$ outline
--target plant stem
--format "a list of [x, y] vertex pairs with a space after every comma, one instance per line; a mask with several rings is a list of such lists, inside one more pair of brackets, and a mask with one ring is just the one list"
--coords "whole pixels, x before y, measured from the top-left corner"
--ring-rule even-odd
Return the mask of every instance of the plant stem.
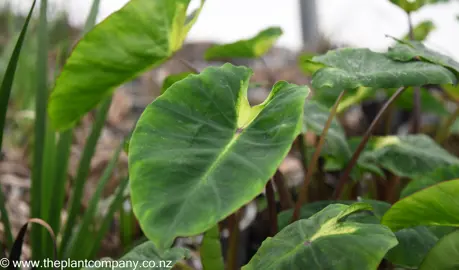
[[188, 61], [182, 58], [179, 58], [179, 61], [191, 71], [196, 74], [199, 74], [200, 72], [195, 66]]
[[347, 182], [349, 178], [350, 174], [358, 159], [361, 153], [365, 147], [368, 141], [371, 136], [373, 131], [385, 112], [388, 108], [396, 99], [399, 96], [406, 90], [406, 87], [400, 87], [390, 98], [383, 106], [378, 113], [364, 135], [361, 141], [353, 155], [350, 161], [346, 167], [344, 172], [341, 176], [333, 197], [334, 201], [340, 198]]
[[[416, 134], [420, 132], [421, 124], [421, 91], [420, 87], [414, 87], [413, 96], [413, 116], [411, 129], [411, 133]], [[414, 31], [411, 14], [410, 12], [407, 12], [407, 16], [409, 28], [409, 36], [410, 40], [414, 40]]]
[[315, 168], [316, 168], [319, 157], [327, 135], [329, 129], [331, 125], [333, 119], [336, 114], [339, 103], [347, 90], [343, 90], [340, 94], [335, 102], [334, 106], [332, 107], [331, 111], [324, 128], [320, 137], [319, 141], [305, 175], [304, 182], [300, 192], [298, 201], [296, 203], [293, 215], [291, 221], [292, 222], [296, 221], [299, 217], [301, 207], [305, 201], [308, 191], [308, 187], [312, 177]]
[[273, 177], [273, 182], [276, 187], [279, 196], [281, 208], [282, 210], [286, 210], [292, 208], [293, 208], [294, 205], [293, 200], [289, 191], [286, 184], [286, 180], [283, 174], [282, 174], [278, 169]]
[[448, 136], [451, 128], [455, 121], [459, 116], [459, 105], [455, 110], [448, 118], [440, 128], [437, 133], [435, 139], [436, 142], [440, 144], [442, 144], [444, 141]]
[[238, 212], [234, 213], [228, 217], [228, 229], [230, 234], [229, 239], [229, 245], [227, 253], [227, 265], [226, 269], [229, 270], [237, 270], [238, 268], [238, 256], [239, 234], [239, 221]]
[[387, 202], [392, 204], [396, 202], [397, 201], [398, 193], [398, 187], [400, 183], [400, 177], [396, 175], [392, 174], [391, 175], [388, 179], [388, 185], [386, 189], [386, 194], [385, 199]]
[[272, 183], [270, 179], [266, 185], [266, 191], [265, 189], [268, 205], [269, 216], [270, 226], [270, 236], [274, 236], [278, 231], [277, 214], [275, 195]]

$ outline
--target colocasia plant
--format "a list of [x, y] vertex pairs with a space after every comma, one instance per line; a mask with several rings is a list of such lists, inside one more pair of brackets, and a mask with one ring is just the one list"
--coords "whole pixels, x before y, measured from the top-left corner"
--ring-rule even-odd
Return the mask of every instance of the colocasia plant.
[[[451, 120], [442, 100], [433, 95], [430, 88], [445, 89], [443, 93], [454, 93], [459, 73], [459, 64], [449, 57], [425, 47], [421, 41], [432, 27], [429, 23], [414, 27], [409, 20], [410, 32], [405, 40], [394, 39], [394, 45], [384, 54], [365, 49], [341, 48], [316, 56], [305, 55], [300, 58], [300, 67], [312, 76], [313, 97], [309, 87], [273, 79], [271, 92], [264, 102], [255, 106], [250, 105], [247, 96], [253, 70], [228, 63], [200, 71], [190, 66], [192, 72], [173, 75], [167, 78], [161, 95], [147, 106], [137, 123], [126, 148], [129, 158], [129, 187], [134, 213], [148, 241], [132, 250], [119, 260], [168, 260], [175, 263], [189, 256], [188, 249], [173, 247], [175, 238], [204, 234], [200, 254], [204, 269], [235, 269], [239, 267], [234, 260], [234, 239], [237, 235], [238, 211], [266, 190], [271, 236], [265, 239], [256, 253], [242, 269], [331, 269], [342, 270], [369, 269], [459, 269], [459, 179], [459, 160], [440, 145], [448, 136], [456, 115]], [[74, 126], [84, 115], [109, 98], [117, 86], [130, 80], [146, 70], [164, 63], [181, 47], [188, 32], [198, 18], [204, 4], [187, 16], [189, 0], [131, 0], [128, 4], [89, 31], [75, 47], [55, 84], [47, 107], [53, 129], [64, 131]], [[205, 54], [206, 59], [260, 58], [270, 49], [282, 32], [278, 27], [272, 27], [249, 39], [211, 47]], [[371, 99], [380, 90], [389, 96], [362, 137], [346, 138], [344, 130], [335, 117], [361, 101]], [[414, 108], [411, 135], [371, 136], [382, 118], [390, 124], [389, 111]], [[303, 184], [292, 192], [287, 187], [279, 167], [289, 151], [298, 151], [301, 155], [305, 170]], [[424, 106], [445, 118], [437, 132], [437, 142], [425, 134], [420, 134], [420, 109]], [[230, 225], [229, 255], [223, 260], [220, 236], [223, 223]], [[393, 1], [409, 14], [431, 1], [414, 1]], [[320, 182], [329, 188], [314, 201], [310, 197], [310, 184]], [[320, 135], [315, 145], [309, 145], [305, 139], [306, 132]], [[323, 173], [333, 172], [338, 176], [332, 184], [323, 182]], [[277, 213], [276, 200], [280, 203], [283, 212]], [[175, 267], [187, 269], [182, 262]]]

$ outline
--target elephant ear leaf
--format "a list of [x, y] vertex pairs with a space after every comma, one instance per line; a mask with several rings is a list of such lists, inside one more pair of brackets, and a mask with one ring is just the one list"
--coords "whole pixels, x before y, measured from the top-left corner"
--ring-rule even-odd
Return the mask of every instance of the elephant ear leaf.
[[356, 89], [360, 87], [385, 88], [398, 88], [404, 86], [420, 86], [428, 84], [452, 84], [456, 83], [456, 77], [449, 69], [435, 64], [423, 62], [404, 62], [393, 60], [384, 54], [371, 51], [367, 49], [361, 49], [346, 48], [330, 51], [324, 55], [314, 57], [312, 61], [319, 63], [325, 66], [314, 73], [312, 80], [312, 85], [315, 89], [322, 90], [327, 90], [340, 91], [344, 89]]
[[257, 58], [263, 56], [274, 44], [283, 33], [280, 27], [271, 27], [262, 31], [255, 36], [249, 39], [243, 40], [238, 41], [230, 44], [216, 45], [211, 47], [206, 51], [205, 56], [205, 60], [225, 59], [232, 58]]
[[310, 218], [297, 221], [287, 226], [275, 236], [264, 241], [258, 251], [246, 266], [242, 270], [264, 269], [268, 270], [287, 269], [297, 270], [308, 269], [319, 269], [342, 270], [353, 269], [372, 270], [377, 268], [387, 251], [398, 243], [395, 236], [388, 228], [379, 224], [365, 224], [348, 220], [349, 216], [358, 212], [372, 210], [371, 205], [364, 203], [357, 203], [352, 205], [334, 204], [330, 205]]
[[389, 57], [395, 60], [402, 61], [406, 62], [415, 60], [419, 60], [439, 65], [449, 69], [457, 76], [459, 75], [459, 63], [450, 57], [446, 55], [440, 53], [426, 47], [422, 42], [416, 41], [399, 40], [395, 39], [397, 43], [392, 47], [391, 47], [387, 53], [388, 57]]
[[167, 91], [149, 105], [140, 118], [130, 140], [129, 159], [130, 186], [134, 212], [146, 236], [161, 249], [169, 248], [175, 237], [196, 235], [207, 231], [220, 221], [250, 201], [260, 193], [288, 152], [295, 138], [301, 131], [304, 102], [309, 92], [308, 88], [287, 83], [282, 81], [275, 84], [271, 93], [264, 103], [251, 108], [247, 99], [247, 91], [252, 70], [245, 68], [226, 64], [219, 68], [209, 67], [198, 75], [190, 75], [169, 87]]
[[73, 125], [85, 114], [97, 106], [105, 97], [110, 96], [116, 87], [134, 78], [143, 72], [162, 63], [181, 47], [188, 32], [196, 20], [202, 7], [203, 1], [200, 8], [187, 18], [187, 9], [191, 0], [132, 0], [123, 7], [96, 26], [81, 39], [67, 61], [58, 79], [51, 95], [48, 109], [49, 115], [55, 128], [61, 130], [69, 128]]

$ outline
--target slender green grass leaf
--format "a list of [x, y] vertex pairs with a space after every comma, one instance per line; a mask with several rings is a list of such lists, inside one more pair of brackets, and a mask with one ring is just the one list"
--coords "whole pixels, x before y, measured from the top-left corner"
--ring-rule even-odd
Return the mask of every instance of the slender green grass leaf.
[[201, 260], [204, 270], [224, 270], [225, 268], [224, 261], [223, 261], [221, 245], [219, 228], [218, 224], [217, 224], [205, 233], [200, 249]]
[[146, 242], [136, 247], [125, 255], [119, 259], [117, 264], [113, 263], [114, 267], [84, 268], [85, 269], [113, 270], [118, 269], [122, 270], [143, 269], [150, 269], [167, 270], [172, 268], [179, 260], [190, 257], [190, 253], [187, 249], [181, 248], [173, 248], [168, 250], [164, 252], [159, 251], [152, 242]]
[[97, 113], [96, 119], [94, 123], [90, 134], [86, 142], [76, 175], [75, 181], [75, 185], [73, 188], [73, 192], [71, 197], [70, 204], [68, 211], [68, 215], [65, 226], [61, 242], [60, 252], [66, 250], [68, 242], [73, 232], [81, 207], [81, 201], [83, 194], [86, 181], [89, 174], [91, 160], [95, 152], [97, 143], [105, 123], [106, 118], [111, 104], [112, 98], [108, 97], [103, 103]]
[[423, 43], [416, 41], [407, 41], [397, 40], [397, 44], [389, 49], [387, 53], [388, 57], [400, 61], [409, 62], [414, 60], [419, 59], [423, 61], [435, 64], [440, 65], [454, 72], [456, 76], [459, 76], [459, 63], [448, 56], [437, 52], [426, 47]]
[[459, 230], [457, 230], [442, 238], [430, 251], [425, 258], [420, 267], [419, 270], [447, 270], [459, 269]]
[[346, 48], [330, 51], [324, 55], [314, 57], [313, 61], [328, 66], [317, 71], [312, 78], [312, 86], [318, 90], [327, 90], [340, 91], [343, 89], [355, 89], [362, 86], [376, 88], [398, 88], [404, 86], [420, 86], [428, 84], [454, 84], [457, 80], [453, 73], [449, 70], [441, 66], [435, 64], [422, 62], [401, 62], [393, 60], [382, 53], [373, 52], [367, 49], [357, 49]]
[[85, 25], [83, 29], [83, 34], [87, 34], [94, 26], [96, 23], [97, 16], [99, 12], [100, 0], [93, 0], [91, 8], [85, 23]]
[[409, 184], [403, 189], [401, 193], [401, 197], [405, 197], [411, 195], [416, 192], [438, 183], [459, 178], [459, 165], [451, 165], [453, 166], [441, 167], [436, 169], [430, 173], [426, 174], [421, 174], [413, 178]]
[[417, 135], [395, 136], [377, 137], [373, 139], [374, 150], [365, 153], [365, 158], [397, 175], [411, 178], [423, 174], [432, 172], [438, 168], [453, 165], [459, 165], [459, 159], [450, 154], [429, 137], [423, 134]]
[[221, 45], [215, 45], [211, 47], [206, 51], [204, 56], [206, 60], [224, 59], [235, 58], [257, 58], [263, 56], [275, 43], [282, 34], [282, 29], [278, 27], [271, 27], [262, 31], [255, 36], [249, 39], [243, 40], [238, 41], [234, 43]]
[[186, 13], [190, 0], [132, 0], [123, 7], [88, 32], [76, 47], [67, 62], [60, 76], [52, 93], [49, 106], [49, 114], [55, 127], [59, 129], [67, 129], [76, 123], [79, 119], [112, 93], [117, 86], [134, 78], [142, 72], [163, 62], [180, 48], [190, 28], [198, 16], [200, 8], [191, 21], [186, 21]]
[[[134, 211], [145, 234], [161, 249], [168, 249], [175, 237], [196, 235], [208, 230], [218, 222], [251, 200], [262, 191], [264, 187], [290, 149], [292, 143], [301, 130], [304, 101], [309, 92], [308, 88], [282, 82], [276, 83], [269, 97], [261, 104], [251, 108], [247, 99], [247, 89], [252, 70], [227, 64], [218, 68], [212, 67], [205, 69], [200, 75], [191, 75], [173, 85], [161, 96], [149, 105], [140, 118], [130, 141], [129, 158], [129, 169], [131, 180], [131, 195]], [[155, 175], [154, 180], [149, 176]]]
[[104, 171], [101, 177], [97, 182], [98, 183], [96, 189], [89, 202], [81, 222], [77, 230], [73, 233], [72, 238], [73, 239], [67, 248], [66, 257], [71, 258], [77, 260], [81, 260], [85, 259], [84, 254], [86, 250], [90, 248], [93, 244], [94, 239], [86, 236], [92, 235], [91, 229], [91, 225], [95, 223], [95, 219], [98, 205], [101, 200], [104, 189], [111, 178], [113, 172], [117, 164], [119, 156], [122, 150], [124, 145], [124, 140], [118, 147], [115, 151], [112, 157]]
[[382, 224], [386, 225], [395, 231], [405, 228], [415, 227], [421, 225], [429, 225], [448, 226], [459, 227], [459, 197], [456, 195], [459, 194], [459, 180], [452, 180], [437, 184], [422, 190], [402, 199], [395, 204], [387, 211], [382, 220]]
[[359, 203], [350, 206], [339, 204], [333, 204], [328, 206], [308, 219], [303, 219], [295, 222], [286, 227], [275, 236], [264, 241], [254, 256], [247, 265], [242, 268], [243, 270], [260, 269], [299, 269], [340, 269], [344, 270], [351, 269], [373, 270], [377, 268], [387, 251], [398, 244], [395, 236], [388, 228], [379, 224], [369, 224], [359, 223], [345, 219], [349, 215], [364, 210], [372, 209], [370, 205], [363, 203]]
[[[8, 107], [8, 103], [12, 88], [16, 69], [21, 51], [25, 38], [30, 21], [36, 2], [34, 0], [15, 46], [3, 78], [2, 83], [0, 87], [0, 153], [2, 149], [3, 136], [6, 116]], [[5, 207], [5, 199], [2, 188], [0, 191], [0, 208], [1, 220], [4, 227], [6, 247], [11, 248], [13, 241], [13, 237], [11, 231], [11, 227], [8, 213]]]
[[104, 217], [98, 230], [95, 235], [94, 240], [94, 244], [90, 249], [86, 250], [87, 252], [85, 258], [95, 258], [99, 249], [103, 239], [112, 225], [114, 216], [116, 211], [121, 207], [126, 198], [125, 198], [124, 194], [128, 185], [129, 181], [129, 177], [125, 177], [127, 178], [122, 179], [112, 200], [108, 210]]
[[[48, 27], [47, 14], [48, 0], [42, 0], [40, 3], [40, 13], [38, 29], [38, 44], [36, 69], [37, 70], [35, 106], [34, 141], [32, 179], [31, 188], [31, 216], [34, 218], [40, 218], [46, 209], [42, 209], [42, 201], [49, 198], [42, 198], [42, 193], [45, 187], [43, 183], [43, 169], [44, 155], [47, 125], [47, 121], [46, 108], [48, 100]], [[51, 256], [46, 248], [47, 244], [43, 240], [46, 236], [46, 231], [42, 228], [34, 224], [31, 231], [32, 255], [33, 259], [40, 259]]]

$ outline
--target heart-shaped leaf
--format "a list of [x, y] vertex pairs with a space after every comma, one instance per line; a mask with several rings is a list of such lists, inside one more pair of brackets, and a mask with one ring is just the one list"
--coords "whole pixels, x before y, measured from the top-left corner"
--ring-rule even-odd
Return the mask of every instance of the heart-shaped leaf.
[[428, 4], [432, 4], [440, 2], [446, 2], [449, 0], [391, 0], [391, 2], [397, 5], [404, 10], [409, 13], [417, 10], [423, 6]]
[[389, 209], [383, 217], [382, 224], [386, 225], [395, 231], [405, 228], [414, 227], [420, 225], [429, 225], [450, 226], [459, 227], [459, 198], [457, 195], [459, 191], [459, 180], [454, 180], [441, 183], [422, 190], [400, 200]]
[[200, 7], [191, 18], [187, 18], [186, 13], [190, 0], [131, 0], [122, 8], [93, 28], [78, 44], [73, 51], [58, 79], [51, 95], [48, 110], [55, 129], [68, 129], [85, 114], [98, 105], [103, 99], [111, 94], [117, 86], [132, 79], [149, 68], [159, 65], [180, 48], [187, 34], [199, 15]]
[[377, 268], [387, 251], [398, 243], [395, 236], [387, 227], [377, 224], [366, 224], [354, 222], [347, 220], [348, 216], [357, 212], [371, 209], [370, 205], [363, 203], [358, 203], [350, 206], [339, 204], [330, 205], [310, 218], [297, 221], [286, 227], [275, 236], [264, 241], [258, 251], [246, 266], [242, 270], [263, 269], [273, 269], [277, 270], [284, 269], [331, 269], [352, 269], [373, 270]]
[[327, 54], [320, 56], [314, 57], [313, 61], [328, 66], [317, 71], [314, 75], [312, 81], [313, 87], [320, 90], [325, 89], [339, 91], [345, 89], [355, 89], [362, 86], [376, 88], [398, 88], [402, 86], [420, 86], [428, 84], [452, 84], [456, 82], [456, 78], [451, 71], [443, 67], [431, 63], [419, 62], [403, 62], [392, 60], [384, 54], [371, 51], [367, 49], [357, 49], [345, 48], [327, 52]]
[[221, 45], [216, 45], [209, 48], [205, 53], [205, 59], [208, 60], [222, 59], [241, 58], [256, 58], [260, 57], [266, 53], [275, 43], [282, 34], [281, 28], [277, 27], [271, 27], [262, 31], [255, 36], [249, 39], [243, 40], [238, 41], [234, 43]]
[[[127, 270], [138, 269], [163, 269], [161, 270], [171, 269], [175, 264], [179, 260], [190, 257], [189, 251], [183, 248], [173, 248], [161, 253], [150, 241], [137, 246], [125, 255], [116, 261], [111, 260], [110, 264], [104, 264], [101, 260], [99, 265], [103, 265], [102, 267], [84, 268], [87, 269], [101, 269], [105, 270], [112, 269], [123, 269]], [[110, 267], [103, 267], [107, 265]]]
[[459, 230], [456, 230], [441, 239], [430, 251], [425, 258], [420, 267], [419, 270], [448, 270], [459, 269]]
[[423, 43], [416, 41], [397, 40], [395, 46], [391, 47], [387, 53], [387, 55], [391, 58], [399, 61], [403, 61], [407, 62], [412, 60], [419, 59], [423, 61], [440, 65], [451, 70], [458, 76], [459, 74], [459, 63], [448, 56], [437, 52], [426, 47]]
[[373, 139], [373, 144], [374, 150], [365, 153], [365, 158], [370, 159], [375, 163], [399, 176], [412, 177], [422, 174], [429, 173], [440, 167], [456, 164], [459, 165], [459, 159], [450, 154], [426, 135], [421, 134], [419, 135], [393, 136], [379, 137]]
[[409, 184], [403, 189], [401, 193], [401, 197], [405, 197], [410, 195], [418, 191], [428, 187], [442, 182], [459, 178], [459, 165], [453, 165], [451, 166], [438, 168], [430, 173], [426, 174], [421, 174], [413, 178]]
[[258, 195], [287, 154], [295, 138], [301, 131], [304, 101], [310, 91], [306, 88], [284, 82], [277, 82], [266, 102], [251, 108], [246, 97], [250, 77], [252, 73], [251, 69], [226, 64], [219, 68], [209, 67], [199, 75], [192, 75], [174, 84], [162, 95], [148, 106], [140, 118], [131, 139], [129, 157], [132, 202], [134, 211], [146, 236], [162, 249], [169, 247], [176, 236], [188, 236], [202, 233]]

